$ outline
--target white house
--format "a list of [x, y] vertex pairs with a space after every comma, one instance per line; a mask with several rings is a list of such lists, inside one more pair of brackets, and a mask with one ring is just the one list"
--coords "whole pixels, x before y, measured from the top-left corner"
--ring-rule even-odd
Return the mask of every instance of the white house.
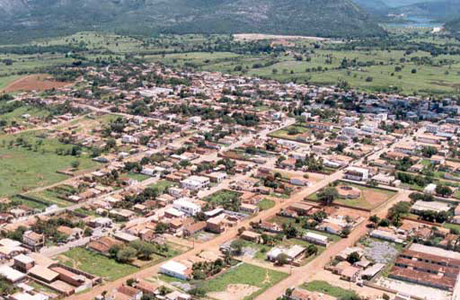
[[183, 187], [190, 190], [198, 190], [203, 189], [209, 186], [211, 180], [207, 177], [194, 175], [182, 181], [181, 182], [182, 187]]
[[356, 181], [367, 181], [369, 177], [369, 170], [363, 168], [353, 167], [348, 167], [345, 171], [345, 178], [348, 179]]
[[185, 280], [189, 279], [190, 273], [191, 275], [191, 270], [186, 266], [180, 263], [173, 260], [167, 262], [161, 266], [159, 272], [169, 276]]
[[328, 244], [328, 237], [323, 235], [311, 232], [307, 232], [303, 237], [303, 239], [309, 242], [323, 246], [327, 246]]
[[184, 199], [178, 199], [173, 202], [173, 207], [178, 210], [184, 212], [185, 214], [194, 216], [195, 215], [199, 212], [201, 212], [201, 207], [198, 205], [194, 203]]

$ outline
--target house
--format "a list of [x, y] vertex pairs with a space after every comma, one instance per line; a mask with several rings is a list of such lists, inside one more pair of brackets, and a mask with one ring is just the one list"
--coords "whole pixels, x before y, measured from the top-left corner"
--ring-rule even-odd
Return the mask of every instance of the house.
[[210, 179], [208, 177], [200, 176], [193, 175], [181, 181], [181, 186], [184, 188], [191, 190], [199, 190], [204, 189], [208, 187], [210, 183]]
[[195, 216], [197, 213], [201, 212], [201, 206], [198, 205], [192, 202], [185, 199], [178, 199], [173, 202], [173, 208], [174, 208], [186, 214], [191, 216]]
[[39, 250], [41, 248], [45, 245], [45, 235], [43, 234], [39, 234], [29, 230], [29, 231], [24, 232], [23, 237], [23, 243], [26, 247], [35, 251]]
[[428, 201], [418, 200], [412, 205], [411, 210], [412, 213], [418, 214], [422, 213], [426, 211], [433, 211], [437, 213], [444, 212], [446, 212], [450, 210], [450, 208], [449, 204], [443, 202], [435, 201]]
[[110, 237], [102, 237], [98, 239], [93, 241], [92, 241], [87, 245], [87, 249], [95, 251], [102, 254], [107, 255], [112, 247], [121, 245], [122, 243]]
[[139, 300], [142, 298], [143, 294], [144, 293], [136, 288], [125, 285], [121, 285], [117, 290], [117, 292], [128, 297], [131, 300]]
[[287, 258], [290, 262], [292, 262], [300, 257], [306, 250], [307, 249], [303, 247], [298, 245], [294, 245], [289, 248], [274, 247], [268, 252], [266, 256], [267, 260], [275, 262], [278, 258], [280, 254], [285, 254]]
[[240, 236], [241, 239], [256, 243], [260, 242], [261, 234], [254, 232], [246, 230], [247, 231], [242, 232], [242, 233]]
[[369, 170], [367, 169], [356, 167], [349, 167], [346, 169], [344, 174], [346, 179], [357, 181], [367, 181], [369, 178]]
[[184, 280], [188, 280], [189, 279], [192, 272], [190, 268], [183, 264], [175, 261], [171, 260], [160, 266], [160, 268], [159, 272], [166, 275], [176, 278]]
[[350, 266], [346, 268], [341, 272], [340, 277], [343, 281], [344, 280], [352, 282], [356, 282], [356, 281], [361, 270], [359, 268], [352, 266]]
[[22, 281], [26, 278], [26, 274], [25, 274], [10, 267], [6, 265], [2, 265], [1, 267], [0, 265], [0, 276], [4, 278], [9, 282], [13, 284], [14, 284], [18, 283]]
[[77, 227], [73, 228], [72, 228], [65, 226], [59, 226], [58, 228], [57, 226], [57, 231], [62, 234], [66, 236], [67, 236], [67, 241], [70, 241], [77, 240], [83, 237], [84, 233], [83, 229]]
[[302, 238], [307, 241], [315, 244], [323, 246], [327, 246], [328, 244], [328, 237], [323, 235], [312, 232], [306, 232], [308, 233], [304, 234]]
[[240, 206], [240, 210], [244, 212], [251, 213], [249, 214], [254, 214], [259, 212], [259, 207], [255, 205], [243, 203]]

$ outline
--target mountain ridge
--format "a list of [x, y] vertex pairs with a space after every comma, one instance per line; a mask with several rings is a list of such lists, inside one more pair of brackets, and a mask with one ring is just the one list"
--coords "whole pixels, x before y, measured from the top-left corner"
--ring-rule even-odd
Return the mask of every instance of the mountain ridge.
[[328, 37], [355, 37], [384, 35], [385, 33], [366, 11], [350, 0], [182, 0], [40, 0], [0, 0], [0, 28], [11, 34], [23, 30], [29, 30], [31, 34], [40, 30], [47, 29], [45, 36], [52, 30], [57, 32], [87, 30], [116, 30], [134, 34], [173, 33], [183, 34], [188, 33], [221, 33], [225, 34], [254, 32], [261, 33], [303, 35], [310, 35]]

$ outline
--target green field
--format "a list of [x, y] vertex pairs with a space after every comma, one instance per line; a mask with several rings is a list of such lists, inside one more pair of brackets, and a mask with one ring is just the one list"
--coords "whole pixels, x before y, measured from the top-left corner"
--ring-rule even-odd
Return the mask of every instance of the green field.
[[217, 205], [221, 205], [230, 201], [234, 198], [240, 196], [240, 193], [234, 191], [228, 190], [220, 190], [205, 198], [204, 200], [212, 203]]
[[76, 268], [88, 273], [99, 276], [108, 281], [112, 281], [126, 276], [135, 272], [140, 269], [133, 266], [125, 264], [121, 264], [112, 259], [90, 251], [83, 248], [75, 248], [62, 254], [58, 259], [64, 264]]
[[356, 296], [356, 293], [354, 291], [350, 290], [343, 289], [343, 288], [331, 285], [328, 282], [316, 280], [302, 285], [301, 288], [303, 288], [310, 291], [317, 292], [329, 295], [333, 297], [339, 298], [344, 297]]
[[269, 135], [272, 137], [284, 139], [298, 141], [298, 138], [305, 133], [309, 133], [310, 134], [312, 133], [310, 129], [303, 126], [295, 125], [292, 125], [285, 127], [274, 132]]
[[274, 200], [266, 199], [262, 199], [257, 205], [261, 211], [270, 209], [276, 205], [276, 202]]
[[168, 188], [173, 186], [177, 184], [176, 183], [169, 181], [165, 180], [161, 180], [149, 186], [151, 188], [157, 189], [160, 194], [164, 193]]
[[[3, 137], [0, 138], [0, 176], [0, 196], [7, 196], [27, 191], [35, 188], [47, 186], [69, 178], [68, 176], [56, 173], [56, 171], [62, 171], [70, 168], [72, 162], [76, 161], [80, 162], [79, 170], [91, 169], [97, 167], [99, 164], [91, 160], [86, 153], [78, 157], [67, 155], [59, 155], [55, 152], [57, 148], [68, 149], [73, 146], [61, 144], [58, 140], [46, 138], [44, 139], [38, 137], [32, 133]], [[22, 146], [10, 145], [10, 141], [14, 144], [18, 136], [28, 141], [33, 146], [30, 150]], [[38, 143], [42, 143], [36, 149], [34, 148]]]
[[[370, 187], [346, 182], [343, 183], [347, 186], [351, 186], [357, 188], [362, 192], [359, 198], [353, 199], [346, 199], [338, 198], [333, 202], [340, 204], [349, 206], [354, 207], [366, 209], [373, 209], [388, 200], [394, 196], [398, 192], [383, 189]], [[318, 195], [319, 191], [307, 197], [308, 200], [314, 201], [318, 201]]]
[[265, 290], [289, 276], [288, 274], [276, 271], [266, 269], [246, 263], [242, 263], [227, 271], [203, 283], [201, 286], [207, 293], [214, 292], [221, 292], [225, 291], [228, 285], [235, 284], [243, 284], [260, 288], [252, 294], [245, 297], [244, 299], [247, 300], [253, 299], [264, 292]]

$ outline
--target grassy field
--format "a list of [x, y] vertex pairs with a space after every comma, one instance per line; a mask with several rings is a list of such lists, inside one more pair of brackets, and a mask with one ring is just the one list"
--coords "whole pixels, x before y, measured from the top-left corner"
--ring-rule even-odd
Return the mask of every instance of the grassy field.
[[[292, 81], [322, 85], [335, 85], [346, 82], [348, 86], [367, 91], [396, 91], [405, 94], [456, 94], [460, 89], [460, 55], [433, 55], [425, 51], [404, 51], [404, 44], [397, 49], [390, 50], [379, 47], [357, 47], [346, 50], [340, 49], [338, 44], [330, 41], [316, 42], [304, 40], [293, 41], [293, 48], [287, 48], [286, 52], [278, 54], [261, 52], [260, 53], [242, 52], [232, 48], [223, 47], [221, 51], [200, 52], [209, 45], [234, 42], [228, 35], [161, 35], [153, 37], [136, 37], [122, 36], [108, 33], [88, 32], [81, 32], [72, 35], [38, 40], [25, 44], [8, 46], [28, 46], [32, 45], [49, 46], [67, 46], [79, 48], [86, 47], [88, 51], [79, 51], [78, 55], [83, 56], [90, 61], [98, 59], [123, 59], [127, 53], [149, 62], [158, 62], [177, 67], [191, 67], [195, 69], [261, 77], [288, 82]], [[57, 53], [18, 54], [8, 53], [0, 55], [0, 61], [7, 59], [12, 61], [11, 65], [5, 65], [0, 68], [0, 90], [22, 75], [37, 72], [42, 68], [77, 61], [78, 57]], [[439, 47], [447, 43], [456, 51], [460, 46], [458, 42], [444, 37], [425, 34], [421, 34], [407, 41], [413, 43], [422, 43]], [[342, 67], [343, 60], [356, 62], [354, 66]], [[419, 63], [423, 58], [430, 63]]]
[[176, 185], [176, 183], [169, 181], [165, 180], [161, 180], [149, 186], [150, 188], [154, 188], [158, 190], [160, 194], [165, 192], [169, 187]]
[[259, 288], [257, 291], [243, 298], [247, 300], [253, 299], [262, 293], [267, 289], [287, 277], [288, 277], [288, 274], [276, 271], [266, 269], [246, 263], [243, 263], [203, 283], [202, 287], [207, 293], [214, 292], [224, 292], [229, 285], [239, 284], [253, 286]]
[[315, 292], [319, 292], [325, 294], [338, 298], [351, 296], [355, 296], [356, 294], [354, 291], [350, 290], [342, 289], [344, 288], [334, 286], [329, 284], [328, 282], [315, 280], [302, 285], [301, 288], [303, 288], [307, 290]]
[[[33, 133], [28, 133], [19, 135], [3, 137], [0, 138], [0, 179], [0, 196], [7, 196], [37, 188], [47, 186], [69, 178], [68, 176], [56, 173], [56, 171], [62, 171], [71, 167], [71, 163], [75, 161], [80, 161], [79, 170], [91, 169], [97, 167], [98, 163], [92, 161], [87, 154], [78, 157], [67, 155], [59, 155], [55, 152], [57, 148], [68, 149], [73, 146], [61, 144], [58, 140], [46, 138], [44, 139], [38, 137]], [[31, 150], [22, 146], [10, 146], [10, 142], [14, 144], [18, 136], [28, 141], [32, 146]]]
[[297, 141], [300, 136], [306, 133], [312, 134], [310, 129], [303, 126], [295, 125], [291, 125], [286, 127], [285, 127], [274, 132], [269, 135], [272, 137], [284, 139]]
[[220, 190], [205, 198], [204, 200], [213, 203], [217, 205], [222, 205], [220, 204], [226, 203], [235, 197], [239, 196], [241, 194], [239, 193], [234, 191], [228, 190]]
[[266, 199], [262, 199], [257, 205], [261, 211], [270, 209], [276, 205], [276, 202], [274, 200]]
[[[357, 188], [361, 191], [361, 195], [355, 199], [346, 199], [338, 198], [333, 202], [336, 203], [353, 207], [361, 208], [366, 209], [372, 209], [378, 206], [388, 200], [396, 194], [397, 192], [378, 188], [374, 188], [346, 182], [345, 185], [350, 186]], [[318, 201], [318, 195], [319, 191], [309, 196], [307, 200]]]
[[80, 269], [85, 272], [99, 276], [108, 281], [112, 281], [136, 272], [138, 268], [128, 265], [119, 263], [114, 260], [99, 254], [90, 251], [83, 248], [75, 248], [64, 253], [58, 257], [63, 264]]
[[127, 177], [133, 180], [142, 181], [147, 179], [151, 177], [150, 176], [138, 173], [129, 173], [125, 174], [121, 177]]

